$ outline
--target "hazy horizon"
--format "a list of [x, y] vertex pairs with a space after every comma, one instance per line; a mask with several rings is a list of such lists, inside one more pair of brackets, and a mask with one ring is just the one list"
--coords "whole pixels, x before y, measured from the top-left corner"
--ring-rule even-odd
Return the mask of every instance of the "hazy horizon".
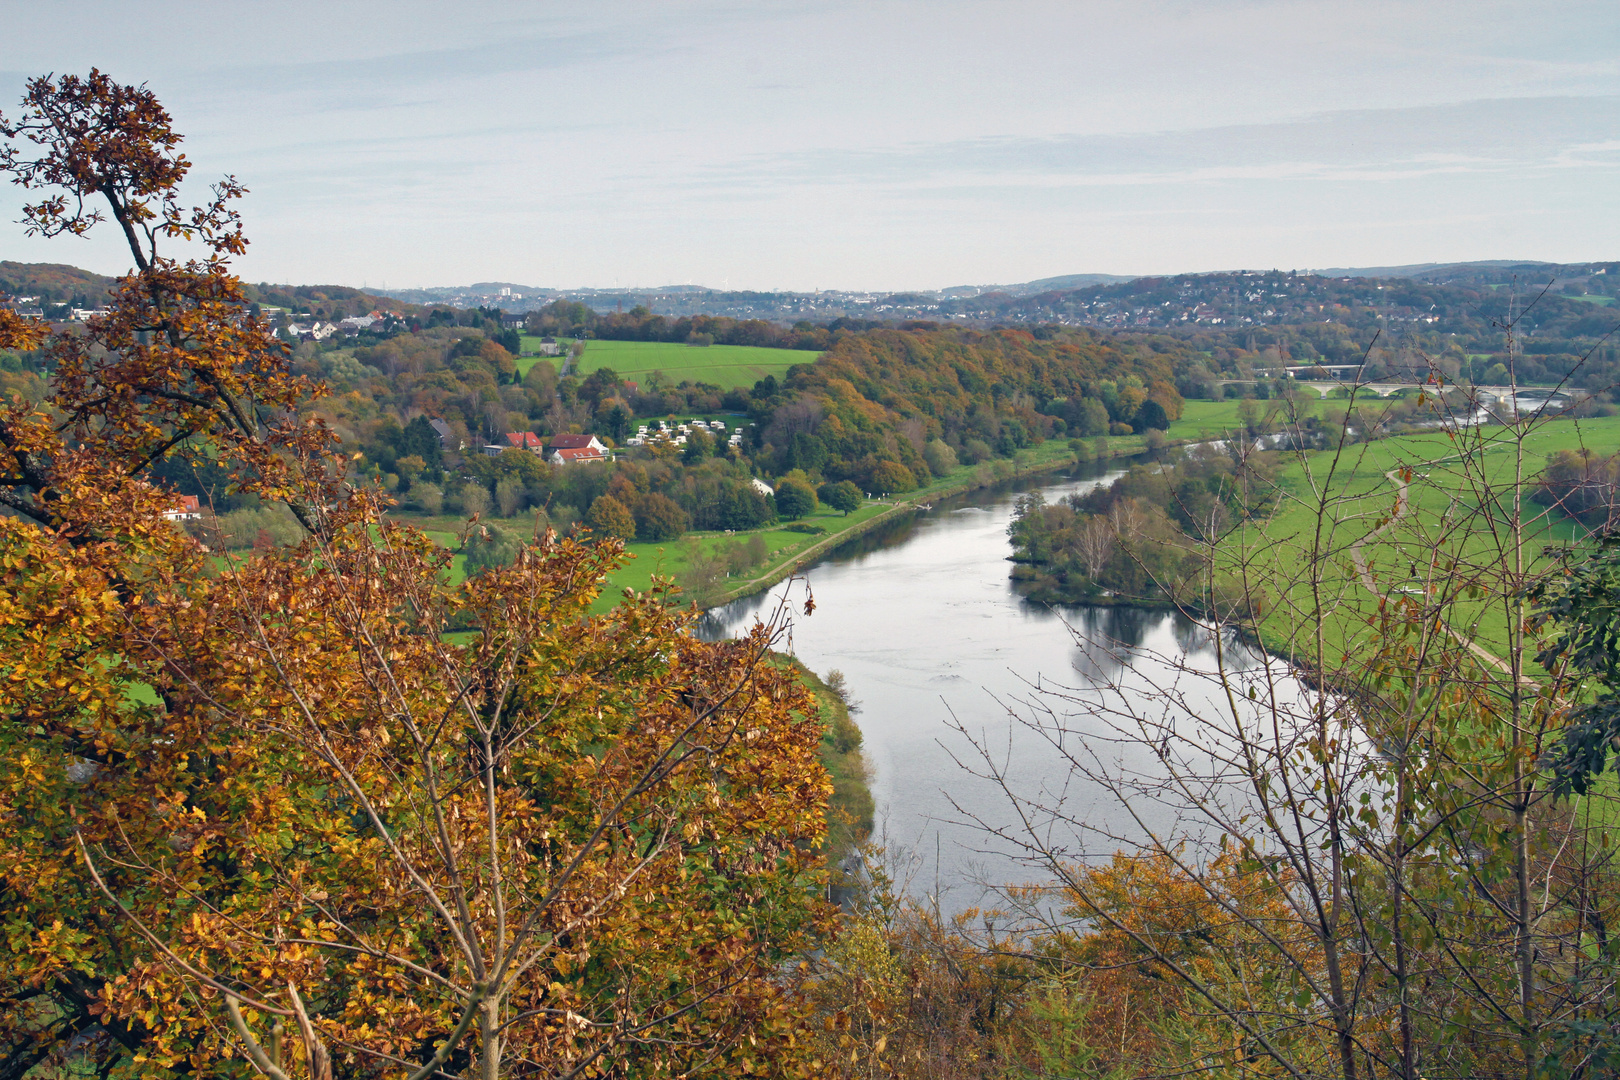
[[[373, 3], [241, 7], [161, 0], [147, 5], [79, 4], [73, 23], [14, 15], [0, 49], [0, 111], [11, 117], [28, 75], [101, 68], [122, 81], [149, 84], [174, 116], [198, 186], [231, 172], [253, 191], [242, 206], [253, 245], [236, 267], [245, 279], [413, 289], [505, 280], [548, 288], [629, 288], [691, 283], [726, 289], [896, 291], [1024, 282], [1072, 273], [1140, 275], [1248, 269], [1378, 266], [1509, 258], [1572, 263], [1620, 256], [1620, 5], [1576, 2], [1539, 12], [1511, 3], [867, 3], [471, 4]], [[37, 241], [13, 224], [0, 231], [0, 259], [70, 263], [108, 274], [125, 269], [115, 239]], [[19, 197], [0, 195], [0, 217], [15, 222]]]

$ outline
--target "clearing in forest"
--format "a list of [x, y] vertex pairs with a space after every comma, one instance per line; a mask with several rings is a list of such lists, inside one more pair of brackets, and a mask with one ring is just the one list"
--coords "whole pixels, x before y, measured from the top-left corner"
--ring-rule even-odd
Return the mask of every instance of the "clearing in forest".
[[[687, 380], [712, 384], [724, 389], [747, 388], [768, 375], [781, 377], [793, 364], [812, 364], [821, 354], [816, 351], [729, 345], [691, 346], [682, 343], [623, 341], [593, 339], [587, 342], [578, 373], [582, 376], [605, 366], [624, 378], [642, 383], [652, 371], [661, 371], [672, 385]], [[524, 336], [522, 350], [526, 353], [538, 350], [539, 337]], [[518, 362], [525, 372], [539, 357], [525, 356]], [[562, 343], [565, 353], [569, 343], [565, 338]], [[562, 357], [551, 361], [560, 365]]]

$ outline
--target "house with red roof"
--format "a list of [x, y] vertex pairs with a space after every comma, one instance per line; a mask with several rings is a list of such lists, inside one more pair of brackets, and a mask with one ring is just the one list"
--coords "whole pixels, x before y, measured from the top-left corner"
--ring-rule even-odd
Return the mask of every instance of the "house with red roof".
[[524, 449], [537, 454], [542, 453], [544, 445], [539, 436], [532, 432], [514, 432], [505, 434], [506, 443], [510, 447]]
[[608, 460], [608, 454], [603, 450], [598, 450], [588, 447], [553, 449], [548, 457], [549, 461], [557, 465], [565, 465]]
[[560, 434], [552, 437], [549, 447], [550, 452], [565, 449], [578, 449], [589, 448], [605, 454], [607, 448], [595, 435], [575, 434]]
[[197, 496], [181, 495], [175, 497], [173, 508], [163, 512], [162, 516], [169, 521], [201, 520], [200, 500]]

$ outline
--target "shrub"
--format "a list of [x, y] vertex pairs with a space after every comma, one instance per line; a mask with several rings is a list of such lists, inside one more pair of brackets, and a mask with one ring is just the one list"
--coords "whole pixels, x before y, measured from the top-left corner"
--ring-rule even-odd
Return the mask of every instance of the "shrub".
[[923, 457], [934, 476], [944, 476], [958, 467], [958, 459], [951, 447], [940, 439], [933, 439], [926, 444]]
[[437, 485], [430, 483], [418, 483], [412, 485], [409, 494], [411, 504], [424, 513], [430, 515], [437, 515], [442, 512], [444, 503], [443, 492]]
[[305, 532], [284, 504], [268, 504], [259, 507], [238, 509], [219, 517], [218, 522], [224, 545], [228, 548], [253, 548], [266, 549], [277, 546], [292, 546], [302, 541]]
[[460, 490], [458, 501], [461, 513], [468, 518], [486, 513], [490, 505], [490, 496], [488, 490], [479, 483], [470, 483], [463, 486]]
[[478, 529], [467, 541], [463, 549], [465, 557], [465, 572], [470, 579], [491, 569], [512, 565], [523, 543], [517, 533], [488, 524]]
[[969, 464], [979, 464], [993, 456], [993, 452], [987, 443], [979, 439], [969, 439], [963, 445], [961, 458]]
[[511, 479], [503, 479], [496, 483], [495, 494], [495, 501], [501, 517], [512, 517], [522, 506], [524, 494], [524, 490], [521, 484]]

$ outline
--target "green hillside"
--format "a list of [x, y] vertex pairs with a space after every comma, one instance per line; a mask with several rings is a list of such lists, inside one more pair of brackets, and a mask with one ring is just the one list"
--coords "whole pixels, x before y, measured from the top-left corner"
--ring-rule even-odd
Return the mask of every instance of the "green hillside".
[[[579, 374], [584, 375], [603, 367], [609, 368], [622, 377], [642, 383], [652, 371], [662, 371], [672, 384], [683, 381], [706, 382], [727, 389], [750, 387], [767, 375], [781, 376], [793, 364], [812, 364], [821, 353], [813, 351], [733, 345], [691, 346], [679, 343], [602, 340], [589, 340], [582, 358]], [[538, 350], [540, 338], [525, 335], [522, 350], [528, 353]], [[525, 371], [536, 362], [536, 357], [524, 356], [518, 364]]]

